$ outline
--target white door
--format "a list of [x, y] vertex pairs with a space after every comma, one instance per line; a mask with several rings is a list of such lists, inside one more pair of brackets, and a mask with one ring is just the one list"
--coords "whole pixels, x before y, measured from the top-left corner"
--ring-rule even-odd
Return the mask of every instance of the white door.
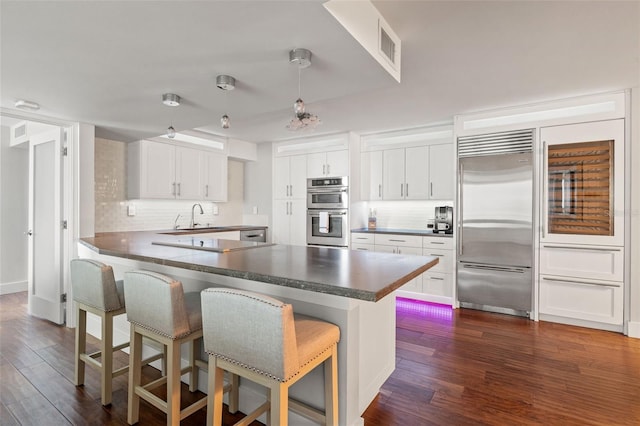
[[428, 168], [429, 162], [429, 151], [426, 145], [421, 147], [416, 147], [406, 148], [405, 157], [405, 186], [404, 199], [427, 200], [429, 197], [429, 172]]
[[441, 144], [430, 146], [429, 157], [430, 191], [430, 199], [441, 200], [453, 200], [454, 194], [454, 179], [455, 175], [454, 168], [454, 155], [453, 144]]
[[203, 200], [205, 193], [205, 187], [202, 170], [203, 166], [203, 153], [199, 150], [188, 148], [176, 148], [175, 152], [176, 166], [176, 198], [190, 200]]
[[62, 214], [63, 198], [62, 185], [63, 167], [62, 144], [64, 130], [60, 128], [31, 137], [29, 152], [29, 221], [30, 229], [28, 233], [30, 239], [28, 253], [28, 310], [30, 314], [60, 324], [64, 323], [64, 305], [60, 298], [64, 292], [63, 275], [63, 237]]
[[327, 163], [326, 159], [327, 157], [325, 152], [318, 153], [307, 154], [307, 177], [312, 178], [323, 177], [328, 175], [327, 168]]
[[383, 188], [382, 192], [384, 200], [400, 200], [405, 198], [405, 149], [401, 148], [399, 149], [383, 150]]
[[341, 150], [339, 151], [333, 151], [327, 152], [327, 165], [326, 174], [330, 176], [349, 176], [349, 157], [348, 150]]

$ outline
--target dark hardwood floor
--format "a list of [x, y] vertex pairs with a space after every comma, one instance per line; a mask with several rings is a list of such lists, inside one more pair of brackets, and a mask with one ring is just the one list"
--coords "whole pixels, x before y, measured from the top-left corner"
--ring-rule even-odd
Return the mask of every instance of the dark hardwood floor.
[[[536, 323], [525, 319], [464, 309], [454, 311], [442, 306], [408, 302], [399, 298], [397, 313], [397, 368], [363, 415], [366, 426], [449, 425], [640, 425], [640, 339], [631, 339], [620, 334], [543, 322]], [[0, 296], [0, 425], [126, 425], [127, 383], [126, 375], [115, 380], [112, 406], [101, 407], [99, 378], [94, 369], [87, 368], [86, 386], [77, 388], [72, 384], [73, 370], [74, 331], [26, 315], [26, 292]], [[140, 425], [165, 425], [165, 415], [142, 401]], [[201, 425], [205, 423], [205, 411], [201, 410], [183, 421], [182, 425]], [[224, 413], [224, 423], [231, 424], [243, 416]], [[146, 366], [145, 375], [156, 378], [159, 372]], [[118, 365], [127, 362], [127, 355], [118, 353]], [[184, 386], [185, 404], [191, 396]]]

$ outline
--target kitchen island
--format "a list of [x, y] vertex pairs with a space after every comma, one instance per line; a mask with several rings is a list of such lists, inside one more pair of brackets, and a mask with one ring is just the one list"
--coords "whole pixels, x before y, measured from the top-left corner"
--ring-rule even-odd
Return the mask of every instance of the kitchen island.
[[[436, 264], [438, 258], [425, 256], [403, 256], [383, 253], [351, 251], [328, 248], [259, 244], [249, 249], [219, 252], [163, 245], [185, 239], [185, 236], [148, 231], [138, 232], [109, 233], [81, 239], [79, 246], [79, 257], [98, 259], [113, 266], [117, 278], [121, 278], [125, 271], [133, 269], [146, 269], [164, 273], [182, 281], [186, 291], [199, 291], [207, 287], [218, 286], [232, 287], [266, 294], [292, 304], [295, 311], [327, 320], [339, 326], [341, 331], [341, 339], [338, 346], [339, 400], [340, 425], [363, 425], [361, 414], [377, 394], [380, 387], [395, 368], [395, 290]], [[322, 387], [323, 379], [321, 370], [317, 369], [291, 388], [291, 396], [321, 408], [324, 406]], [[241, 386], [240, 410], [247, 413], [265, 400], [264, 391], [253, 384], [243, 382]], [[291, 424], [307, 424], [306, 419], [290, 414]], [[120, 327], [123, 339], [128, 337], [126, 319]], [[204, 242], [205, 238], [199, 234], [195, 239]], [[203, 376], [200, 384], [207, 386]]]

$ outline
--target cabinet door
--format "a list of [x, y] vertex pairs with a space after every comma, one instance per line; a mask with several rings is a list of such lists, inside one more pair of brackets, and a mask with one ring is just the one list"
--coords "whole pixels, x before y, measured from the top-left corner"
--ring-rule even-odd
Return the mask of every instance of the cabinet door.
[[289, 162], [290, 178], [290, 196], [295, 199], [306, 199], [306, 194], [307, 190], [306, 188], [307, 170], [306, 155], [298, 155], [289, 157], [290, 163]]
[[175, 147], [167, 144], [146, 141], [141, 141], [140, 172], [140, 198], [173, 199], [176, 193], [175, 168]]
[[382, 192], [384, 200], [399, 200], [404, 199], [404, 195], [405, 191], [404, 187], [405, 167], [405, 149], [402, 148], [383, 151], [383, 188]]
[[276, 157], [274, 161], [273, 180], [274, 178], [274, 199], [284, 199], [290, 197], [290, 178], [289, 163], [290, 157]]
[[405, 189], [404, 198], [414, 200], [427, 200], [429, 197], [429, 148], [426, 146], [422, 147], [418, 147], [406, 148], [405, 157]]
[[374, 201], [383, 199], [383, 151], [373, 151], [371, 152], [363, 152], [361, 155], [361, 193], [363, 200], [369, 200]]
[[319, 153], [312, 153], [306, 155], [307, 167], [307, 177], [312, 178], [323, 177], [328, 175], [327, 171], [326, 152], [321, 152]]
[[540, 129], [544, 153], [543, 200], [543, 224], [542, 241], [584, 244], [623, 245], [624, 241], [624, 121], [623, 119], [552, 127]]
[[272, 241], [276, 244], [289, 244], [290, 238], [290, 205], [291, 201], [287, 200], [274, 200], [273, 213], [273, 230]]
[[289, 244], [293, 245], [306, 246], [307, 244], [307, 215], [306, 200], [303, 199], [290, 200], [290, 240]]
[[348, 150], [340, 150], [338, 151], [330, 151], [326, 153], [326, 175], [334, 177], [343, 176], [349, 176], [349, 157]]
[[212, 201], [216, 201], [223, 202], [227, 201], [228, 191], [228, 162], [226, 155], [220, 153], [210, 152], [206, 152], [204, 156], [204, 162], [203, 173], [205, 177], [204, 182], [204, 199]]
[[200, 200], [204, 198], [204, 186], [202, 168], [202, 151], [190, 148], [176, 147], [175, 153], [176, 159], [176, 198], [192, 200]]
[[427, 294], [444, 297], [451, 297], [453, 292], [452, 279], [452, 274], [448, 274], [433, 272], [430, 270], [422, 275], [422, 291]]
[[454, 179], [455, 181], [454, 171], [453, 154], [454, 156], [453, 144], [442, 144], [440, 145], [434, 145], [430, 146], [429, 155], [429, 179], [430, 183], [429, 194], [429, 199], [442, 200], [453, 200], [454, 196]]

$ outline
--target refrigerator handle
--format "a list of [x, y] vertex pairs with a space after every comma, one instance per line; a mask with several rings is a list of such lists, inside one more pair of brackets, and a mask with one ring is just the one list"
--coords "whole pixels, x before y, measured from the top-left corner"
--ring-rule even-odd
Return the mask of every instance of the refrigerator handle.
[[542, 239], [546, 238], [546, 231], [545, 231], [548, 218], [548, 165], [547, 152], [548, 152], [546, 139], [543, 143], [543, 180], [543, 206], [541, 226]]
[[492, 271], [500, 272], [515, 273], [523, 273], [526, 271], [522, 268], [516, 267], [506, 267], [489, 265], [475, 264], [470, 264], [463, 262], [461, 262], [464, 268], [469, 269], [474, 269]]
[[463, 218], [463, 203], [462, 184], [463, 166], [462, 162], [458, 162], [459, 166], [458, 171], [458, 210], [457, 214], [458, 238], [458, 255], [462, 257], [463, 251], [463, 228], [462, 224]]

